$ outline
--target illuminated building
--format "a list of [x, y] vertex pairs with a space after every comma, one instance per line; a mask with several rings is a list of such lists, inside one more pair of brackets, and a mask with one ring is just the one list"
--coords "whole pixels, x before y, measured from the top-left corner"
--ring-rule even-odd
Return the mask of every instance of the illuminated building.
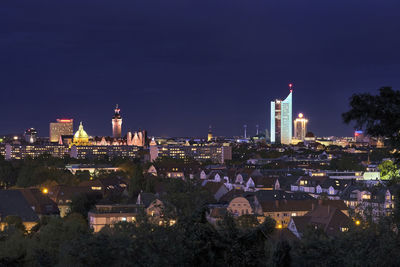
[[136, 222], [136, 218], [140, 212], [143, 208], [142, 205], [132, 204], [111, 204], [109, 205], [96, 205], [94, 210], [93, 208], [88, 214], [90, 228], [95, 232], [99, 232], [103, 227], [107, 226], [111, 226], [114, 224], [121, 222], [125, 222], [132, 223]]
[[6, 145], [0, 145], [0, 154], [7, 160], [19, 160], [27, 157], [36, 158], [44, 154], [49, 154], [54, 157], [63, 158], [67, 156], [79, 159], [90, 159], [115, 158], [119, 157], [126, 158], [139, 158], [141, 149], [140, 147], [123, 145], [119, 146], [104, 146], [88, 145], [78, 146], [74, 145], [69, 148], [68, 146], [55, 144], [39, 145], [4, 144]]
[[37, 132], [34, 128], [30, 128], [26, 130], [24, 135], [25, 137], [25, 141], [29, 143], [35, 143], [37, 139]]
[[69, 154], [69, 148], [63, 145], [54, 144], [36, 145], [38, 144], [33, 145], [7, 144], [0, 147], [0, 153], [4, 156], [6, 160], [23, 159], [27, 157], [36, 158], [43, 154], [49, 154], [54, 157], [63, 158]]
[[83, 128], [83, 125], [81, 121], [78, 131], [74, 134], [73, 140], [73, 144], [72, 145], [80, 146], [89, 145], [89, 137], [88, 135]]
[[[147, 137], [147, 133], [144, 129], [143, 131], [134, 132], [133, 137], [130, 142], [132, 143], [130, 144], [134, 146], [138, 146], [142, 147], [145, 146]], [[129, 140], [128, 141], [129, 143]]]
[[149, 149], [150, 151], [150, 161], [152, 162], [156, 160], [158, 156], [158, 149], [156, 141], [155, 141], [153, 137], [152, 140], [150, 143]]
[[161, 145], [157, 146], [154, 142], [153, 145], [150, 145], [150, 154], [153, 161], [157, 158], [165, 158], [165, 157], [185, 160], [192, 159], [199, 161], [203, 161], [210, 160], [217, 163], [223, 163], [227, 160], [232, 160], [232, 149], [230, 146], [218, 145], [208, 145], [204, 144], [188, 145]]
[[66, 135], [73, 135], [73, 119], [57, 119], [57, 122], [54, 122], [50, 123], [50, 142], [59, 142], [61, 136]]
[[140, 158], [139, 152], [141, 151], [141, 148], [136, 146], [118, 145], [106, 146], [86, 145], [78, 146], [74, 145], [70, 148], [69, 155], [70, 157], [80, 159], [86, 159], [117, 158], [121, 157], [122, 158]]
[[271, 123], [270, 121], [271, 129], [271, 137], [270, 139], [271, 143], [275, 143], [290, 144], [292, 140], [292, 91], [291, 89], [293, 84], [289, 84], [290, 92], [286, 99], [282, 101], [278, 99], [274, 101], [271, 101]]
[[304, 141], [307, 131], [307, 126], [308, 120], [305, 118], [304, 117], [302, 113], [299, 113], [297, 118], [294, 121], [294, 139]]
[[213, 136], [212, 132], [212, 128], [210, 124], [209, 129], [207, 139], [208, 142], [212, 141]]
[[133, 133], [132, 135], [132, 132], [128, 132], [126, 138], [122, 138], [106, 137], [105, 136], [101, 137], [94, 137], [89, 140], [89, 143], [92, 145], [113, 146], [114, 145], [120, 146], [121, 145], [136, 146], [143, 147], [146, 145], [147, 141], [147, 133], [145, 130], [141, 130]]
[[120, 110], [117, 103], [115, 110], [115, 113], [112, 119], [112, 127], [113, 137], [116, 138], [121, 138], [122, 126], [122, 118], [120, 114]]
[[91, 176], [97, 175], [100, 173], [109, 173], [114, 172], [121, 171], [121, 168], [104, 165], [99, 165], [81, 164], [73, 164], [69, 165], [66, 165], [66, 169], [70, 171], [71, 173], [75, 175], [77, 172], [88, 171]]
[[354, 138], [355, 142], [363, 142], [365, 137], [363, 131], [359, 130], [356, 130], [354, 133]]

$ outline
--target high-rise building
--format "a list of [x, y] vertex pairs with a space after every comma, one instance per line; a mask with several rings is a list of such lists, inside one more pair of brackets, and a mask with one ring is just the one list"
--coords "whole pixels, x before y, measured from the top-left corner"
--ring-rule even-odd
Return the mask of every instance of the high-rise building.
[[73, 119], [57, 119], [57, 122], [54, 122], [50, 123], [50, 142], [59, 142], [61, 136], [66, 135], [73, 135]]
[[212, 141], [213, 137], [212, 130], [212, 128], [210, 124], [209, 129], [207, 139], [208, 142]]
[[293, 84], [289, 84], [290, 92], [286, 99], [282, 101], [283, 100], [276, 99], [275, 101], [271, 101], [271, 123], [270, 121], [271, 129], [271, 137], [270, 139], [271, 143], [275, 143], [290, 144], [292, 140], [292, 91], [291, 89]]
[[115, 110], [115, 113], [112, 119], [112, 127], [113, 137], [116, 138], [121, 138], [122, 126], [122, 118], [120, 114], [120, 110], [117, 103]]
[[36, 142], [37, 138], [37, 132], [34, 128], [30, 128], [26, 130], [24, 135], [25, 139], [26, 142], [31, 143], [31, 144]]
[[304, 116], [302, 113], [299, 113], [297, 118], [294, 121], [294, 139], [304, 141], [307, 131], [307, 125], [308, 121]]

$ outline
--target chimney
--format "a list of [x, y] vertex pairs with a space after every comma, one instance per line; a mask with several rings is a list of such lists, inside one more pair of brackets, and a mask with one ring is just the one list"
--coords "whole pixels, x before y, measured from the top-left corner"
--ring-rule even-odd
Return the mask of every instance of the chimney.
[[275, 207], [277, 207], [278, 209], [279, 205], [279, 200], [275, 200]]
[[312, 212], [315, 208], [315, 204], [316, 203], [312, 202], [312, 210], [311, 208]]

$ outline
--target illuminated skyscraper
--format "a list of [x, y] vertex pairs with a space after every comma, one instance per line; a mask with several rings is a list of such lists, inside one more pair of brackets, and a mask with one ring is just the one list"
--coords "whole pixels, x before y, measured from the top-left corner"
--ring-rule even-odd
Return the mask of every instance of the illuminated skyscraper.
[[57, 122], [54, 122], [50, 123], [50, 142], [59, 142], [61, 136], [66, 135], [73, 135], [73, 119], [57, 119]]
[[209, 129], [207, 139], [208, 142], [212, 141], [213, 137], [212, 130], [212, 128], [210, 124]]
[[112, 127], [113, 137], [116, 138], [121, 138], [122, 126], [122, 118], [120, 114], [120, 110], [117, 103], [115, 110], [115, 113], [112, 119]]
[[37, 132], [34, 128], [30, 128], [26, 130], [24, 135], [25, 137], [25, 141], [29, 143], [35, 143], [37, 139]]
[[286, 99], [282, 101], [278, 99], [274, 101], [271, 101], [271, 139], [271, 143], [275, 143], [290, 144], [292, 140], [292, 84], [289, 84], [290, 92]]
[[304, 141], [306, 133], [307, 133], [307, 125], [308, 121], [304, 116], [302, 113], [299, 113], [297, 118], [294, 121], [294, 139]]

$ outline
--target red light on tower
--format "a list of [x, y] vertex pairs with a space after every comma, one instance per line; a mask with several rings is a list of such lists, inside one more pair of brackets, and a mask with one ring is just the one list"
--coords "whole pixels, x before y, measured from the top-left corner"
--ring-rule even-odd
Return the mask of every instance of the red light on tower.
[[73, 122], [73, 119], [57, 119], [57, 122], [65, 123], [69, 123]]
[[292, 83], [289, 83], [289, 88], [291, 93], [293, 90], [292, 91], [293, 84]]

